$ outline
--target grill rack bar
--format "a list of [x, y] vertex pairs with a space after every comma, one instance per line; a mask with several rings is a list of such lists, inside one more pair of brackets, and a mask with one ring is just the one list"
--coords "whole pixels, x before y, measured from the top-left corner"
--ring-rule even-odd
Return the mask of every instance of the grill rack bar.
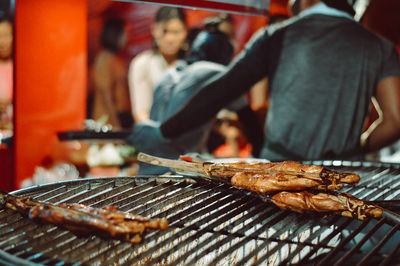
[[381, 266], [389, 265], [392, 261], [395, 257], [396, 259], [396, 253], [397, 255], [400, 251], [400, 242], [393, 250], [386, 259], [379, 264]]
[[[207, 216], [198, 221], [198, 223], [194, 223], [187, 226], [182, 226], [183, 229], [174, 235], [174, 238], [170, 238], [166, 239], [167, 243], [176, 240], [174, 239], [185, 235], [188, 232], [194, 230], [199, 229], [201, 223], [206, 223], [218, 217], [218, 215], [227, 211], [228, 207], [224, 207], [226, 208], [221, 210], [216, 213]], [[190, 213], [192, 214], [190, 218], [186, 218], [185, 221], [189, 219], [193, 220], [199, 216], [204, 216], [206, 213], [211, 211], [212, 209], [221, 207], [235, 200], [234, 195], [229, 195], [225, 197], [225, 198], [197, 211]], [[165, 243], [159, 243], [159, 244], [150, 249], [146, 250], [141, 256], [146, 256], [150, 254], [161, 248], [160, 246]], [[182, 227], [175, 227], [173, 222], [171, 224], [171, 230], [175, 230]], [[138, 258], [134, 258], [130, 263], [136, 263]], [[237, 202], [234, 203], [238, 204]], [[197, 207], [199, 206], [194, 206]]]
[[[194, 256], [192, 260], [187, 262], [189, 263], [187, 264], [193, 264], [195, 259], [196, 260], [201, 257], [205, 255], [212, 249], [218, 248], [215, 245], [204, 248], [208, 244], [207, 240], [211, 240], [209, 239], [213, 236], [211, 236], [206, 239], [206, 240], [201, 242], [202, 243], [197, 243], [196, 247], [202, 251], [198, 254], [192, 254], [196, 252], [194, 251], [196, 250], [191, 250], [189, 254], [187, 254], [188, 256], [192, 255]], [[253, 210], [249, 210], [247, 214], [235, 222], [239, 223], [244, 222], [244, 220], [248, 218], [249, 216], [253, 217], [257, 215], [260, 217], [256, 218], [259, 220], [260, 218], [266, 216], [259, 212], [259, 204], [257, 204], [254, 208]], [[220, 245], [222, 245], [227, 243], [231, 240], [228, 233], [227, 235], [226, 233], [226, 238], [217, 243]], [[178, 263], [182, 262], [184, 258], [182, 255], [180, 258], [175, 261], [172, 265], [178, 265]], [[244, 233], [239, 230], [236, 234], [244, 235]], [[197, 234], [192, 237], [191, 241], [195, 241], [195, 237], [197, 237]], [[266, 213], [271, 214], [273, 214], [272, 213], [271, 209]], [[252, 222], [257, 223], [256, 219]]]
[[[132, 252], [132, 248], [130, 245], [126, 245], [126, 243], [123, 243], [121, 247], [118, 247], [118, 252], [110, 252], [113, 254], [107, 254], [108, 261], [107, 259], [104, 263], [112, 263], [116, 261], [112, 259], [115, 257], [118, 257], [118, 255], [122, 256], [126, 256], [128, 254]], [[205, 193], [198, 195], [193, 199], [191, 201], [192, 204], [198, 200], [196, 198], [201, 198], [201, 196], [207, 196], [211, 195], [211, 189], [209, 185], [204, 187], [205, 188], [209, 187], [208, 188], [209, 192], [205, 195], [204, 195]], [[163, 214], [169, 214], [167, 213], [171, 210], [167, 210], [163, 212], [165, 213], [158, 216], [168, 216]], [[154, 236], [155, 233], [150, 233], [148, 236], [152, 238], [157, 236]], [[181, 196], [177, 195], [176, 198], [177, 200], [181, 200]], [[167, 203], [171, 200], [167, 198], [166, 203]], [[147, 238], [145, 238], [143, 242], [145, 242]], [[170, 222], [172, 222], [170, 218], [169, 217]], [[93, 261], [89, 261], [90, 264]]]
[[374, 226], [365, 236], [362, 240], [361, 240], [350, 250], [340, 259], [335, 263], [335, 265], [339, 265], [343, 264], [346, 260], [347, 259], [363, 245], [372, 235], [373, 234], [383, 225], [384, 221], [384, 219], [380, 219]]
[[395, 232], [399, 230], [400, 229], [400, 225], [398, 224], [394, 226], [387, 235], [383, 238], [382, 239], [375, 248], [368, 253], [357, 265], [357, 266], [362, 265], [366, 265], [369, 263], [368, 261], [372, 256], [378, 252], [387, 241], [387, 240], [395, 234]]
[[329, 264], [329, 262], [336, 253], [342, 250], [344, 246], [358, 234], [362, 229], [366, 227], [369, 221], [367, 220], [365, 221], [363, 221], [361, 225], [355, 230], [346, 238], [330, 253], [321, 260], [317, 265], [323, 265]]
[[[263, 227], [260, 227], [259, 229], [254, 232], [250, 235], [246, 237], [239, 242], [231, 246], [229, 249], [222, 253], [212, 261], [212, 264], [215, 263], [220, 260], [225, 256], [236, 249], [241, 245], [243, 245], [248, 242], [255, 239], [261, 232], [265, 230]], [[276, 214], [276, 216], [271, 216], [274, 218], [272, 219], [266, 219], [262, 221], [262, 226], [266, 226], [270, 226], [276, 223], [287, 216], [287, 211], [284, 212]], [[275, 233], [272, 237], [275, 237], [279, 234]]]
[[[327, 244], [331, 238], [332, 238], [337, 235], [352, 222], [350, 219], [345, 219], [342, 224], [339, 226], [326, 237], [326, 238], [319, 242], [319, 244], [317, 245], [311, 250], [306, 254], [300, 262], [300, 264], [304, 263], [312, 256], [317, 253], [318, 249], [320, 249], [322, 245]], [[340, 218], [341, 217], [335, 217], [332, 222], [338, 222]], [[291, 258], [287, 258], [288, 261]], [[315, 237], [317, 236], [312, 236]]]
[[[196, 241], [198, 237], [199, 237], [203, 234], [207, 233], [214, 233], [213, 228], [223, 223], [228, 221], [235, 216], [241, 211], [243, 211], [245, 200], [244, 198], [238, 202], [236, 207], [240, 206], [240, 208], [235, 209], [233, 212], [220, 216], [221, 214], [225, 213], [226, 209], [222, 209], [215, 213], [214, 213], [212, 217], [208, 216], [207, 218], [211, 223], [203, 228], [199, 227], [198, 223], [202, 222], [202, 221], [192, 224], [186, 228], [182, 225], [177, 225], [181, 228], [185, 228], [177, 235], [177, 237], [183, 236], [188, 233], [185, 231], [195, 231], [194, 235], [189, 236], [186, 240], [181, 241], [176, 245], [175, 245], [166, 251], [164, 251], [161, 257], [156, 258], [151, 262], [161, 262], [164, 258], [164, 257], [169, 255], [179, 250], [179, 248], [183, 247], [187, 244], [193, 241]], [[135, 263], [135, 259], [131, 261], [127, 261], [127, 263]], [[218, 221], [211, 222], [213, 220], [218, 216]], [[153, 247], [157, 249], [157, 246]], [[188, 254], [186, 252], [185, 256]]]
[[[108, 260], [105, 261], [106, 264], [115, 262], [113, 259], [112, 261], [113, 257], [118, 257], [115, 255], [123, 255], [121, 254], [113, 254], [116, 256], [108, 257]], [[161, 232], [160, 232], [158, 236], [152, 236], [157, 233], [151, 233], [148, 235], [152, 237], [149, 238], [158, 237], [163, 237], [161, 236], [165, 235], [165, 231]], [[128, 246], [126, 246], [126, 249], [122, 249], [122, 252], [126, 251], [126, 253], [131, 253], [132, 251], [132, 247]], [[146, 237], [143, 242], [144, 245], [146, 242]], [[134, 248], [135, 251], [135, 247], [137, 247], [136, 245]], [[159, 216], [161, 216], [160, 214]]]

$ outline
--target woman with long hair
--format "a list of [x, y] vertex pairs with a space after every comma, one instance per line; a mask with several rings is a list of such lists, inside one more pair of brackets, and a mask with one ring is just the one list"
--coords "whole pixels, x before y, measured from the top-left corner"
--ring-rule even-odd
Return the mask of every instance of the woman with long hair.
[[136, 121], [146, 121], [149, 117], [149, 113], [152, 101], [153, 88], [156, 82], [165, 72], [169, 68], [175, 66], [178, 60], [184, 57], [185, 52], [183, 48], [186, 40], [187, 33], [185, 13], [181, 9], [173, 7], [161, 7], [156, 14], [154, 22], [152, 26], [152, 34], [154, 41], [154, 48], [143, 52], [137, 55], [132, 61], [129, 68], [129, 85], [133, 114]]
[[96, 120], [102, 119], [107, 121], [115, 129], [128, 128], [132, 126], [132, 118], [128, 119], [131, 115], [129, 97], [129, 91], [127, 81], [127, 73], [125, 65], [122, 60], [118, 57], [118, 53], [125, 47], [127, 38], [124, 21], [112, 18], [106, 21], [104, 25], [102, 33], [100, 37], [100, 42], [102, 49], [97, 55], [94, 62], [92, 75], [92, 79], [94, 91], [94, 101], [93, 105], [92, 118]]

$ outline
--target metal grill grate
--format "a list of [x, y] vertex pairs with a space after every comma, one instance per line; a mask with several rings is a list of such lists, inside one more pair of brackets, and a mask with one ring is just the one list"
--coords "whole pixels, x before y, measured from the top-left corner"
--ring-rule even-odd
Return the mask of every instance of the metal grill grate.
[[[291, 264], [295, 263], [324, 265], [329, 264], [369, 264], [374, 263], [384, 265], [400, 263], [400, 226], [387, 223], [385, 219], [360, 221], [337, 216], [303, 215], [280, 209], [259, 199], [256, 195], [223, 184], [200, 181], [196, 182], [178, 176], [166, 177], [127, 177], [92, 179], [83, 179], [58, 183], [16, 191], [15, 195], [29, 195], [35, 199], [53, 203], [81, 203], [95, 207], [116, 206], [124, 211], [151, 217], [167, 217], [171, 226], [168, 230], [148, 233], [141, 243], [134, 245], [118, 240], [108, 240], [93, 236], [77, 236], [65, 229], [49, 224], [39, 224], [30, 220], [11, 210], [0, 209], [0, 261], [18, 264], [117, 264], [128, 265], [145, 264], [176, 265], [199, 264], [219, 265], [236, 264], [240, 265], [259, 264]], [[322, 164], [334, 170], [355, 172], [361, 175], [361, 182], [353, 187], [345, 187], [342, 191], [350, 193], [359, 198], [369, 200], [385, 200], [400, 199], [400, 168], [373, 165], [351, 162], [314, 162], [314, 164]]]

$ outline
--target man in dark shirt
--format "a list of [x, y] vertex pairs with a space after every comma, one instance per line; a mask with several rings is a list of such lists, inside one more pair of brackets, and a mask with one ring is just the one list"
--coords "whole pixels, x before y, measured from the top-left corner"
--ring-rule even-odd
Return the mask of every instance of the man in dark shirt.
[[[150, 119], [155, 122], [162, 122], [166, 120], [188, 101], [191, 97], [200, 91], [210, 79], [226, 70], [226, 65], [231, 61], [233, 54], [233, 47], [229, 40], [228, 36], [216, 29], [208, 29], [210, 30], [200, 32], [194, 41], [190, 52], [185, 61], [169, 71], [164, 75], [154, 88], [153, 101], [150, 112]], [[152, 143], [152, 136], [148, 134], [140, 145], [139, 150], [153, 155], [176, 159], [181, 155], [188, 152], [200, 152], [205, 143], [212, 125], [213, 116], [201, 126], [187, 132], [167, 143], [159, 144], [156, 142]], [[263, 137], [263, 131], [256, 114], [251, 109], [244, 95], [226, 108], [237, 113], [240, 121], [244, 126], [244, 132], [250, 143], [254, 146], [253, 155], [258, 156], [262, 145]], [[140, 163], [139, 168], [139, 174], [159, 174], [167, 172], [167, 168], [154, 166]], [[129, 139], [135, 138], [135, 131]]]
[[[306, 2], [312, 4], [293, 18], [278, 25], [266, 28], [256, 34], [226, 71], [212, 80], [178, 112], [160, 125], [141, 124], [135, 126], [135, 130], [144, 134], [152, 134], [158, 138], [159, 143], [167, 142], [183, 133], [200, 125], [221, 108], [244, 93], [256, 82], [265, 76], [269, 77], [269, 88], [270, 104], [265, 126], [265, 142], [260, 156], [271, 160], [353, 158], [364, 150], [376, 150], [391, 143], [400, 138], [400, 67], [399, 56], [393, 45], [388, 41], [371, 33], [353, 19], [351, 9], [346, 0], [302, 0], [299, 6], [304, 7]], [[361, 143], [361, 136], [372, 95], [376, 97], [383, 114], [382, 123]], [[136, 137], [129, 140], [135, 144], [140, 138], [138, 133]]]

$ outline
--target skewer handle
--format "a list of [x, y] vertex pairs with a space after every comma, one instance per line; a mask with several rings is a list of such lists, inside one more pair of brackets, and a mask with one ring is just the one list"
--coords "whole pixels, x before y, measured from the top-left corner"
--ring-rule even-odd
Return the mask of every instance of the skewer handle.
[[195, 173], [196, 173], [207, 176], [207, 173], [204, 171], [203, 164], [199, 163], [195, 163], [182, 161], [167, 159], [154, 156], [143, 153], [139, 153], [137, 158], [138, 160], [139, 161], [154, 165], [167, 167], [170, 168], [181, 170], [189, 171]]

